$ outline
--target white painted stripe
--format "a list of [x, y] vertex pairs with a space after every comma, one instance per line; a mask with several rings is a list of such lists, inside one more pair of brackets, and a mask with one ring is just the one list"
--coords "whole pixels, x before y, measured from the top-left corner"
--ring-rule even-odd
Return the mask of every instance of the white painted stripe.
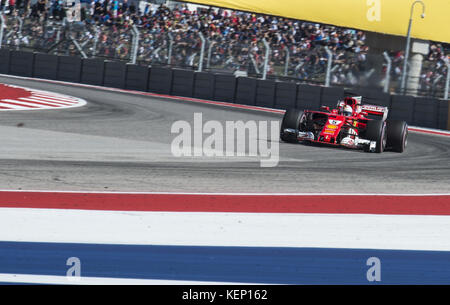
[[77, 277], [57, 276], [43, 275], [21, 274], [10, 274], [0, 273], [0, 282], [11, 283], [49, 284], [86, 285], [254, 285], [249, 283], [217, 282], [191, 281], [172, 280], [150, 279], [113, 278], [99, 277]]
[[77, 102], [77, 100], [72, 98], [67, 98], [60, 96], [55, 96], [39, 94], [32, 94], [32, 98], [38, 98], [47, 100], [48, 99], [65, 102], [72, 103]]
[[42, 91], [38, 92], [34, 89], [31, 91], [34, 96], [38, 96], [46, 98], [60, 99], [70, 101], [76, 101], [76, 99], [64, 95], [56, 94], [58, 93], [46, 92]]
[[0, 106], [3, 106], [11, 108], [7, 110], [26, 110], [33, 109], [28, 106], [26, 105], [19, 106], [21, 105], [15, 105], [6, 103], [2, 103], [1, 101], [17, 103], [21, 103], [21, 102], [14, 100], [2, 99], [4, 100], [0, 100]]
[[74, 103], [71, 103], [60, 101], [57, 102], [52, 100], [47, 100], [42, 98], [26, 97], [21, 97], [20, 100], [42, 103], [47, 103], [58, 107], [65, 106], [73, 104]]
[[[5, 103], [1, 103], [1, 100], [0, 102], [0, 106], [9, 108], [7, 109], [0, 109], [0, 111], [6, 111], [25, 110], [29, 111], [34, 110], [45, 110], [52, 109], [54, 110], [59, 109], [63, 109], [79, 107], [86, 105], [87, 103], [86, 101], [80, 98], [79, 100], [78, 98], [78, 103], [70, 105], [61, 105], [58, 107], [39, 105], [36, 104], [35, 106], [39, 106], [39, 108], [32, 108], [29, 106], [21, 106], [13, 105]], [[11, 100], [11, 101], [23, 103], [25, 103], [21, 101]]]
[[47, 91], [37, 89], [33, 89], [21, 86], [16, 85], [4, 84], [9, 87], [22, 89], [27, 91], [31, 93], [31, 94], [42, 95], [43, 97], [58, 98], [66, 99], [70, 101], [75, 101], [78, 99], [77, 98], [61, 94]]
[[61, 105], [48, 106], [25, 101], [22, 100], [22, 98], [17, 99], [19, 100], [4, 99], [1, 101], [6, 101], [10, 102], [19, 103], [25, 106], [29, 106], [43, 108], [48, 108], [61, 107]]
[[408, 126], [408, 127], [424, 131], [438, 132], [445, 133], [450, 135], [450, 131], [439, 129], [429, 128], [413, 126]]
[[0, 241], [33, 242], [57, 242], [111, 244], [176, 245], [282, 247], [305, 247], [415, 250], [433, 250], [450, 251], [450, 216], [394, 215], [342, 214], [243, 213], [155, 212], [103, 211], [81, 210], [10, 208], [0, 208]]

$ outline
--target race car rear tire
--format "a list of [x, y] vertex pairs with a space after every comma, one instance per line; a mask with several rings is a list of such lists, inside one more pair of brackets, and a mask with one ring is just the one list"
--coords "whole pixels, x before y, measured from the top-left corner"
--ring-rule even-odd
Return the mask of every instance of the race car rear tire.
[[285, 113], [282, 121], [280, 133], [280, 137], [282, 141], [287, 142], [295, 142], [297, 141], [296, 137], [294, 137], [291, 135], [289, 136], [283, 133], [284, 129], [292, 129], [299, 130], [301, 119], [303, 115], [303, 111], [296, 109], [288, 109]]
[[408, 124], [404, 121], [392, 120], [386, 121], [387, 137], [387, 146], [390, 150], [401, 153], [406, 149], [408, 132]]
[[365, 132], [365, 138], [368, 140], [372, 141], [376, 141], [376, 147], [375, 152], [380, 153], [381, 153], [385, 150], [387, 142], [386, 126], [385, 121], [381, 120], [371, 120], [367, 122], [367, 126]]

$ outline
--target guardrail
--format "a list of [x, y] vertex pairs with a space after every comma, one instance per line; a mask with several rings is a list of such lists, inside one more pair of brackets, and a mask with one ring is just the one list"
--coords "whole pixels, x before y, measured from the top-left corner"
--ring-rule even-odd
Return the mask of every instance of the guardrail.
[[[70, 56], [64, 56], [0, 49], [0, 73], [5, 74], [96, 85], [179, 96], [188, 97], [281, 109], [295, 108], [304, 109], [317, 109], [321, 106], [335, 106], [338, 100], [344, 96], [344, 88], [319, 86], [246, 77], [237, 77], [231, 74], [222, 74], [170, 68], [166, 67], [136, 65], [118, 61], [110, 61], [97, 58], [82, 58]], [[370, 99], [368, 102], [390, 107], [389, 117], [393, 119], [401, 119], [414, 126], [450, 130], [450, 101], [433, 98], [418, 97], [403, 95], [391, 95], [378, 90], [362, 88], [353, 91]]]

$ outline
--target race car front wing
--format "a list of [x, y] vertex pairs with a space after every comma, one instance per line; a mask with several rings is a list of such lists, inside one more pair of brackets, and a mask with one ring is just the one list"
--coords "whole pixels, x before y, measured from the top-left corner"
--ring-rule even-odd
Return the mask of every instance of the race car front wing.
[[355, 149], [367, 147], [369, 152], [375, 152], [376, 148], [376, 141], [371, 141], [366, 139], [362, 139], [357, 136], [352, 141], [345, 143], [333, 143], [316, 140], [312, 132], [304, 132], [294, 129], [284, 129], [282, 132], [286, 135], [291, 138], [295, 138], [299, 142], [303, 141], [307, 141], [309, 142], [327, 144], [337, 146], [342, 146]]

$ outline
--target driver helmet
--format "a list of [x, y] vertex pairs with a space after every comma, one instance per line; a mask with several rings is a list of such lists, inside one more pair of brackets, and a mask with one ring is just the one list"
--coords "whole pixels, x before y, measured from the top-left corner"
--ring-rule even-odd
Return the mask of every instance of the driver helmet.
[[339, 115], [340, 114], [344, 113], [343, 112], [344, 107], [345, 105], [344, 101], [339, 101], [337, 107]]
[[352, 116], [353, 114], [353, 108], [349, 105], [345, 105], [343, 108], [343, 115], [346, 116]]

